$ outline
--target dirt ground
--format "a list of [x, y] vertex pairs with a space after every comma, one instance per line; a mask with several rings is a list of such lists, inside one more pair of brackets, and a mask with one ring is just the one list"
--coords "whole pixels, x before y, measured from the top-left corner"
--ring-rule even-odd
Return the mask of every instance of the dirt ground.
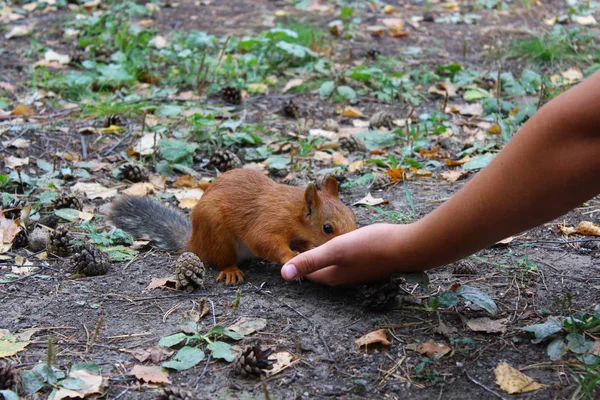
[[[515, 237], [509, 244], [480, 252], [469, 261], [473, 274], [463, 274], [459, 265], [449, 265], [429, 272], [429, 287], [402, 281], [401, 295], [422, 300], [458, 284], [467, 284], [484, 292], [496, 302], [499, 312], [493, 319], [506, 319], [506, 333], [477, 333], [465, 326], [468, 319], [490, 316], [477, 305], [461, 302], [457, 307], [428, 311], [406, 301], [395, 310], [378, 312], [365, 308], [357, 288], [328, 288], [308, 282], [284, 282], [276, 265], [257, 261], [244, 266], [246, 281], [239, 288], [216, 282], [217, 270], [208, 269], [205, 287], [190, 294], [168, 289], [146, 289], [152, 278], [172, 276], [176, 256], [154, 249], [145, 250], [132, 262], [113, 262], [107, 275], [72, 280], [69, 259], [51, 259], [38, 274], [7, 284], [0, 284], [0, 328], [15, 332], [39, 328], [27, 350], [10, 358], [18, 369], [29, 369], [46, 358], [49, 337], [53, 340], [58, 368], [86, 360], [98, 363], [108, 380], [107, 399], [145, 399], [158, 397], [162, 386], [142, 383], [128, 373], [137, 362], [131, 351], [155, 346], [160, 338], [179, 332], [182, 317], [207, 298], [212, 312], [199, 321], [204, 332], [216, 323], [227, 327], [241, 318], [266, 318], [267, 327], [241, 340], [240, 348], [256, 343], [293, 354], [295, 363], [262, 384], [259, 380], [236, 377], [224, 360], [206, 360], [190, 370], [170, 373], [171, 384], [193, 392], [203, 399], [266, 399], [301, 399], [305, 398], [430, 399], [568, 399], [576, 386], [567, 364], [549, 360], [545, 344], [535, 344], [520, 328], [545, 321], [548, 316], [590, 313], [600, 298], [600, 264], [595, 240], [580, 241], [563, 238], [556, 229], [557, 223], [575, 226], [583, 219], [598, 223], [599, 197], [552, 222]], [[486, 49], [493, 37], [500, 41], [541, 29], [540, 14], [550, 16], [567, 7], [560, 1], [543, 2], [542, 6], [505, 13], [479, 9], [483, 23], [476, 25], [430, 24], [406, 38], [360, 36], [355, 41], [339, 41], [338, 54], [351, 48], [355, 57], [374, 47], [387, 56], [412, 46], [441, 48], [442, 52], [413, 62], [426, 66], [457, 62], [483, 69], [495, 66]], [[284, 1], [229, 1], [206, 2], [182, 0], [177, 8], [161, 8], [155, 16], [158, 32], [197, 30], [220, 35], [237, 35], [262, 30], [277, 9], [290, 10], [290, 19], [308, 20], [325, 29], [332, 16], [297, 10]], [[2, 140], [20, 137], [33, 141], [26, 154], [35, 159], [59, 149], [79, 150], [76, 129], [88, 123], [74, 113], [49, 120], [47, 126], [2, 122]], [[303, 109], [309, 109], [315, 119], [339, 118], [335, 106], [312, 94], [256, 96], [245, 103], [248, 121], [289, 127], [291, 122], [269, 119], [270, 112], [289, 96]], [[433, 177], [406, 182], [415, 207], [414, 220], [425, 215], [462, 187], [466, 180], [450, 183]], [[5, 50], [0, 56], [0, 79], [18, 85], [24, 94], [30, 83], [24, 72], [30, 61], [12, 55], [30, 44], [30, 37], [0, 43]], [[534, 392], [513, 396], [500, 392], [493, 369], [505, 361], [547, 387]], [[342, 190], [342, 201], [351, 205], [368, 192], [390, 201], [381, 210], [411, 213], [403, 183], [380, 190], [357, 187]], [[448, 343], [453, 352], [429, 363], [417, 374], [424, 357], [406, 346], [431, 340]], [[66, 16], [61, 10], [47, 14], [29, 14], [26, 20], [44, 25], [44, 41], [57, 41], [53, 36]], [[388, 328], [391, 346], [367, 351], [354, 344], [356, 339], [378, 328]], [[120, 143], [111, 157], [102, 158], [101, 151], [117, 143], [117, 139], [88, 139], [88, 157], [118, 162], [117, 151], [126, 150], [127, 142]], [[360, 226], [392, 220], [369, 208], [353, 207]], [[421, 2], [394, 5], [407, 17], [424, 14]], [[358, 102], [367, 116], [382, 107], [375, 99], [365, 98]], [[102, 315], [103, 324], [92, 347], [88, 349], [89, 337]], [[92, 177], [117, 185], [105, 170]], [[13, 261], [2, 260], [1, 278], [10, 271]], [[363, 22], [376, 21], [380, 16], [364, 11]], [[524, 66], [515, 61], [506, 65], [507, 70], [520, 71]], [[528, 260], [536, 269], [518, 268], [518, 260]], [[238, 309], [232, 308], [238, 288], [242, 290]], [[423, 110], [440, 107], [435, 100], [422, 105]], [[22, 151], [1, 147], [3, 157]], [[439, 333], [440, 322], [453, 329], [452, 333]], [[8, 254], [29, 256], [28, 250], [18, 249]], [[100, 208], [105, 202], [96, 199], [87, 204]], [[58, 43], [54, 50], [67, 49], [69, 45]], [[55, 130], [57, 124], [71, 129]]]

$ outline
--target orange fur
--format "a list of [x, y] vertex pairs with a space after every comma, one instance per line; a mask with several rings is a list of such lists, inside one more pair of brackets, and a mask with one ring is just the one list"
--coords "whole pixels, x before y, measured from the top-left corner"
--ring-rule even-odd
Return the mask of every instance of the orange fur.
[[[244, 279], [237, 266], [243, 253], [242, 249], [247, 248], [256, 257], [283, 264], [296, 255], [290, 246], [293, 242], [300, 245], [299, 250], [306, 250], [324, 243], [334, 237], [357, 228], [354, 215], [339, 199], [337, 182], [332, 178], [327, 178], [320, 192], [311, 184], [305, 189], [279, 184], [271, 180], [259, 172], [247, 169], [235, 169], [222, 174], [209, 186], [191, 214], [192, 233], [185, 250], [196, 254], [207, 264], [216, 266], [222, 271], [218, 278], [225, 278], [226, 283], [239, 283]], [[326, 223], [334, 229], [332, 233], [323, 232]]]

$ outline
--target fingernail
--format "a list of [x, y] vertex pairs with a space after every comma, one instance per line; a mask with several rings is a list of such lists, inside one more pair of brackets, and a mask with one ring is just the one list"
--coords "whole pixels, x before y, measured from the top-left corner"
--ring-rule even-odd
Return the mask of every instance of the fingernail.
[[295, 265], [291, 264], [287, 264], [282, 267], [282, 276], [287, 280], [292, 280], [297, 278], [298, 276], [298, 271]]

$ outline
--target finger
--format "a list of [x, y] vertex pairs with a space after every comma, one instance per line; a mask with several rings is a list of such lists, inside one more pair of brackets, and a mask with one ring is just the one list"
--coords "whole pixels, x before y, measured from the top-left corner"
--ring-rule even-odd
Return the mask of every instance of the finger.
[[331, 265], [337, 264], [338, 256], [337, 246], [333, 242], [333, 240], [316, 248], [300, 254], [289, 261], [282, 267], [281, 272], [282, 277], [287, 280], [294, 280]]

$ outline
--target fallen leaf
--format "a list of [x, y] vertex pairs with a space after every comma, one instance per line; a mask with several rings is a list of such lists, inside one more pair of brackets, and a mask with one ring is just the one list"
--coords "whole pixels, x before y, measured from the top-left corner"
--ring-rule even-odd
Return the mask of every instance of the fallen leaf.
[[279, 373], [290, 366], [293, 362], [294, 358], [292, 354], [286, 351], [282, 351], [271, 355], [268, 359], [274, 359], [274, 363], [272, 364], [273, 368], [265, 372], [267, 377], [273, 376]]
[[233, 324], [226, 328], [245, 336], [261, 330], [265, 328], [267, 324], [267, 320], [263, 318], [258, 318], [242, 317]]
[[422, 158], [427, 159], [434, 159], [439, 158], [439, 151], [441, 147], [441, 146], [438, 145], [428, 150], [424, 148], [419, 149], [419, 153]]
[[346, 166], [350, 164], [349, 160], [340, 152], [334, 152], [332, 155], [333, 160], [333, 164], [337, 166]]
[[322, 162], [325, 165], [329, 165], [331, 164], [333, 160], [333, 156], [330, 154], [326, 152], [322, 151], [315, 151], [313, 158], [316, 161]]
[[101, 128], [97, 129], [98, 133], [103, 134], [116, 134], [124, 130], [124, 128], [120, 126], [116, 125], [112, 125], [110, 126], [105, 128]]
[[329, 140], [333, 140], [334, 141], [338, 139], [338, 133], [333, 131], [330, 131], [322, 129], [310, 129], [309, 132], [309, 136], [314, 137], [321, 137], [325, 138]]
[[87, 197], [91, 199], [99, 198], [104, 200], [110, 198], [117, 196], [117, 189], [110, 189], [98, 183], [91, 183], [77, 182], [72, 188], [73, 191], [80, 191], [86, 194]]
[[149, 366], [135, 365], [128, 374], [135, 376], [139, 380], [149, 383], [170, 383], [168, 371], [164, 368], [157, 366]]
[[16, 236], [22, 229], [18, 221], [19, 220], [1, 219], [0, 222], [0, 254], [6, 253], [12, 246], [13, 241]]
[[511, 236], [507, 238], [506, 238], [495, 243], [494, 245], [490, 246], [490, 248], [501, 248], [505, 247], [509, 244], [515, 239], [513, 238], [515, 237]]
[[467, 172], [462, 170], [453, 170], [455, 171], [442, 172], [440, 175], [441, 177], [449, 182], [455, 182], [465, 175], [467, 174]]
[[198, 181], [191, 176], [192, 175], [187, 174], [177, 178], [174, 183], [173, 186], [177, 188], [196, 188], [200, 187]]
[[361, 110], [355, 107], [349, 106], [345, 106], [340, 114], [344, 117], [357, 118], [365, 118], [364, 114], [361, 111]]
[[386, 175], [390, 177], [391, 181], [396, 182], [397, 182], [401, 181], [405, 179], [405, 169], [403, 168], [392, 168], [384, 172]]
[[145, 182], [139, 182], [134, 184], [128, 188], [122, 191], [124, 193], [128, 195], [137, 196], [144, 196], [155, 193], [155, 188], [151, 183]]
[[288, 81], [282, 90], [282, 93], [285, 93], [290, 90], [296, 87], [301, 85], [304, 81], [302, 79], [296, 78], [289, 81]]
[[581, 81], [583, 78], [583, 74], [581, 70], [577, 67], [572, 67], [567, 70], [560, 73], [561, 76], [566, 79], [569, 83], [573, 83]]
[[385, 204], [389, 203], [389, 200], [387, 200], [380, 198], [376, 198], [372, 196], [370, 192], [363, 198], [353, 204], [354, 206], [359, 205], [368, 205], [373, 206]]
[[471, 157], [468, 155], [459, 160], [452, 160], [448, 159], [444, 160], [447, 166], [458, 166], [468, 162], [471, 161]]
[[0, 330], [0, 359], [7, 357], [16, 355], [19, 352], [25, 349], [30, 343], [29, 338], [23, 338], [18, 335], [12, 335], [9, 331], [5, 330]]
[[587, 26], [597, 25], [597, 22], [593, 15], [581, 16], [576, 15], [572, 17], [573, 21], [580, 25]]
[[158, 142], [162, 139], [158, 133], [145, 133], [142, 137], [132, 148], [133, 151], [138, 154], [143, 156], [150, 155], [154, 153], [158, 144]]
[[365, 162], [364, 160], [359, 160], [354, 162], [353, 162], [348, 165], [348, 171], [349, 173], [353, 173], [359, 171], [360, 171], [364, 168]]
[[30, 145], [30, 141], [26, 139], [20, 138], [15, 138], [17, 139], [7, 140], [2, 142], [2, 145], [8, 148], [21, 148], [19, 149], [28, 148]]
[[386, 347], [391, 344], [387, 338], [388, 329], [380, 329], [369, 333], [354, 341], [358, 347], [364, 347], [368, 348], [370, 346], [382, 346]]
[[177, 282], [175, 278], [176, 277], [170, 276], [172, 277], [156, 278], [157, 277], [153, 278], [149, 284], [146, 288], [146, 289], [150, 290], [158, 288], [176, 288], [176, 284]]
[[56, 52], [52, 50], [47, 50], [45, 54], [44, 55], [44, 60], [48, 62], [57, 62], [62, 65], [66, 65], [71, 61], [71, 57], [67, 55], [63, 55]]
[[57, 400], [71, 398], [87, 398], [94, 394], [100, 394], [103, 390], [104, 385], [103, 376], [95, 374], [85, 369], [77, 369], [70, 371], [68, 379], [76, 383], [76, 385], [70, 385], [70, 388], [60, 387], [55, 393], [53, 399]]
[[13, 93], [16, 89], [17, 88], [13, 85], [7, 82], [0, 82], [0, 89]]
[[165, 189], [166, 185], [166, 177], [158, 175], [151, 175], [148, 180], [155, 187], [159, 189]]
[[451, 352], [451, 348], [443, 341], [438, 342], [431, 339], [426, 342], [421, 344], [415, 343], [406, 345], [405, 348], [411, 350], [415, 351], [421, 354], [424, 354], [433, 359], [437, 360], [441, 358], [445, 355]]
[[166, 47], [167, 47], [168, 43], [166, 38], [160, 35], [155, 35], [148, 43], [148, 45], [158, 49], [162, 49]]
[[506, 392], [510, 394], [519, 394], [534, 391], [545, 387], [545, 385], [541, 385], [528, 376], [522, 373], [505, 362], [503, 362], [494, 369], [497, 384]]
[[199, 201], [202, 196], [204, 192], [202, 189], [197, 188], [193, 189], [170, 189], [166, 192], [173, 194], [179, 202], [178, 206], [183, 209], [189, 209], [193, 208], [195, 204]]
[[505, 319], [497, 320], [492, 320], [488, 317], [483, 317], [481, 318], [470, 319], [466, 321], [466, 325], [473, 331], [477, 332], [496, 333], [505, 333], [508, 327], [504, 324], [509, 320]]
[[26, 36], [31, 33], [33, 26], [31, 25], [17, 25], [19, 26], [15, 26], [4, 36], [6, 39], [10, 39], [15, 37], [19, 37]]
[[432, 86], [428, 89], [428, 93], [437, 94], [444, 97], [447, 95], [448, 97], [452, 97], [456, 96], [459, 88], [455, 85], [449, 82], [438, 82]]
[[14, 169], [18, 167], [29, 165], [29, 157], [23, 158], [21, 158], [13, 156], [9, 156], [4, 159], [5, 165], [9, 168]]
[[23, 104], [18, 104], [11, 113], [12, 115], [21, 116], [27, 116], [34, 115], [35, 111], [31, 108]]
[[487, 128], [487, 133], [493, 135], [498, 135], [502, 133], [502, 130], [500, 125], [496, 123], [492, 125], [491, 126], [488, 130]]
[[600, 236], [600, 226], [597, 225], [589, 221], [581, 221], [576, 228], [559, 225], [557, 227], [562, 234], [566, 236], [577, 233], [584, 235], [595, 236]]
[[464, 104], [448, 105], [445, 111], [447, 113], [458, 113], [462, 115], [473, 116], [479, 116], [483, 114], [483, 107], [481, 103], [472, 103], [468, 104]]

